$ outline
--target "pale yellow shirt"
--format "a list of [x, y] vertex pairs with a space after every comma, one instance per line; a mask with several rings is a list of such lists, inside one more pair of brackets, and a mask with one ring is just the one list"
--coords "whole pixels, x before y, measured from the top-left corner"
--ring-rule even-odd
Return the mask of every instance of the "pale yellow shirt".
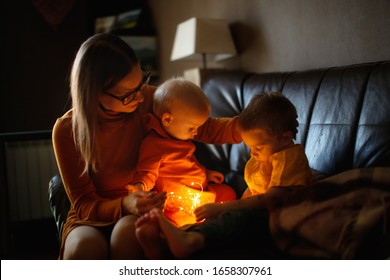
[[309, 167], [307, 158], [304, 151], [303, 146], [299, 144], [295, 144], [295, 145], [276, 153], [272, 154], [266, 162], [261, 162], [257, 161], [252, 157], [249, 159], [245, 167], [244, 177], [252, 196], [253, 195], [264, 193], [272, 186], [306, 185], [311, 181], [312, 175], [311, 171]]

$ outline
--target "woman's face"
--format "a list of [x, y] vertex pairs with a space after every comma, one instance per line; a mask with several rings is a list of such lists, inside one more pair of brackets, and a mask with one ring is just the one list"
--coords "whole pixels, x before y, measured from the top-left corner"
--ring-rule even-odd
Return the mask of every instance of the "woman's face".
[[[117, 99], [127, 95], [131, 92], [138, 89], [142, 89], [142, 85], [144, 81], [143, 76], [142, 70], [138, 67], [134, 67], [122, 80], [120, 80], [117, 84], [103, 92], [99, 96], [99, 102], [105, 109], [114, 113], [130, 113], [135, 111], [140, 103], [143, 102], [144, 98], [142, 94], [142, 90], [137, 91], [130, 94], [128, 98], [132, 100], [125, 106], [121, 100]], [[116, 96], [117, 98], [113, 97]]]

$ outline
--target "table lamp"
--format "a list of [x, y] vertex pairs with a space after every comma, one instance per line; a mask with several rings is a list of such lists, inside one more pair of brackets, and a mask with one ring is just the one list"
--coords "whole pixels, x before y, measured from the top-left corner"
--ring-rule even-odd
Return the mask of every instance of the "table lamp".
[[216, 70], [207, 68], [207, 61], [218, 61], [232, 57], [236, 55], [236, 50], [227, 21], [220, 19], [206, 19], [193, 17], [179, 24], [176, 31], [171, 57], [171, 61], [182, 60], [202, 60], [203, 69], [198, 68], [184, 71], [184, 77], [200, 85], [203, 81], [199, 80]]

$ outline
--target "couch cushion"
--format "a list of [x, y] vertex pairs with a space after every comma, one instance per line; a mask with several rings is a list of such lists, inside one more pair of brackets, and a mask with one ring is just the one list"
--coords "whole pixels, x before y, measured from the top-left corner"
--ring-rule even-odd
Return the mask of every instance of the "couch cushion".
[[389, 166], [390, 164], [390, 77], [390, 62], [385, 62], [377, 65], [373, 68], [368, 79], [363, 102], [357, 128], [356, 137], [356, 141], [354, 149], [353, 167]]
[[[332, 174], [353, 168], [353, 157], [357, 126], [359, 121], [361, 108], [366, 88], [366, 84], [372, 67], [371, 65], [360, 66], [330, 69], [324, 76], [318, 89], [318, 93], [315, 101], [310, 120], [307, 136], [305, 142], [305, 150], [311, 167], [328, 174]], [[300, 94], [298, 90], [295, 94]]]
[[328, 70], [314, 70], [308, 71], [296, 72], [289, 76], [284, 85], [283, 89], [283, 93], [295, 106], [297, 110], [298, 114], [298, 120], [299, 124], [296, 142], [301, 144], [305, 146], [307, 137], [308, 131], [310, 127], [311, 116], [313, 112], [314, 105], [317, 98], [318, 90], [321, 84], [323, 78], [327, 71]]
[[70, 202], [67, 195], [65, 190], [63, 184], [61, 177], [57, 174], [50, 180], [48, 190], [48, 198], [50, 207], [58, 230], [57, 235], [59, 242], [61, 239], [63, 229], [63, 225], [65, 224], [70, 207]]

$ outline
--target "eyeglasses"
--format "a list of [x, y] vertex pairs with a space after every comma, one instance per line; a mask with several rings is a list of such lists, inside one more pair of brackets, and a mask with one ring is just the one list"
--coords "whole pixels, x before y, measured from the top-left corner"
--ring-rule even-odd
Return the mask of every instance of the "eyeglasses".
[[144, 72], [144, 75], [142, 80], [140, 84], [133, 90], [129, 92], [124, 94], [125, 95], [119, 96], [115, 95], [106, 91], [101, 92], [103, 93], [122, 102], [122, 103], [124, 106], [129, 104], [130, 103], [135, 99], [136, 93], [141, 92], [143, 91], [148, 84], [150, 80], [151, 76], [151, 72], [149, 70], [148, 72]]

